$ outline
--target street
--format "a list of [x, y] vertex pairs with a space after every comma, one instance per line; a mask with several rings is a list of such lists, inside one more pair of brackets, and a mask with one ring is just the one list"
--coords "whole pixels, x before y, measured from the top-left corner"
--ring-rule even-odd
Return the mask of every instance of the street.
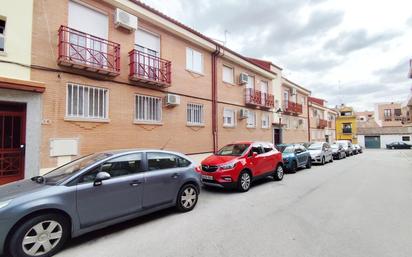
[[245, 256], [354, 257], [404, 257], [412, 255], [412, 150], [367, 150], [362, 154], [322, 166], [314, 166], [309, 170], [301, 170], [294, 174], [287, 174], [282, 182], [274, 182], [269, 179], [254, 184], [249, 192], [241, 193], [212, 189], [202, 190], [198, 204], [192, 212], [181, 214], [172, 209], [163, 211], [85, 235], [74, 239], [56, 256], [65, 257], [95, 256], [100, 257], [174, 256], [178, 257], [195, 256]]

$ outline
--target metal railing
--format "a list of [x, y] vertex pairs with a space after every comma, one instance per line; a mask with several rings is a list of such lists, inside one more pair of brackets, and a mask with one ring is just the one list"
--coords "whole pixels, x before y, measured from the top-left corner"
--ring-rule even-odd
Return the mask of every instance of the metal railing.
[[129, 75], [130, 79], [135, 80], [157, 84], [167, 85], [171, 85], [171, 62], [158, 57], [153, 55], [148, 54], [138, 50], [133, 50], [129, 52], [129, 66], [130, 70]]

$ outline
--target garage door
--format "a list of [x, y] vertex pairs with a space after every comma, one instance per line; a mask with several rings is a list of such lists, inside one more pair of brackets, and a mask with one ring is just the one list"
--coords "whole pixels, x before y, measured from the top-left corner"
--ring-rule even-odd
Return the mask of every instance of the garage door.
[[380, 136], [365, 136], [365, 147], [368, 148], [380, 148], [381, 143], [380, 142]]

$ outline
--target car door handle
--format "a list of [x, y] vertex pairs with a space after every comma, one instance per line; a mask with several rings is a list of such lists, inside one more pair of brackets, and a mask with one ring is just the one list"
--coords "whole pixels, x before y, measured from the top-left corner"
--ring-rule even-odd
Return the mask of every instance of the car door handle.
[[136, 180], [134, 181], [133, 181], [129, 184], [133, 187], [136, 187], [143, 183], [144, 182], [138, 181], [140, 180]]
[[177, 179], [180, 175], [178, 173], [174, 173], [171, 177], [174, 179]]

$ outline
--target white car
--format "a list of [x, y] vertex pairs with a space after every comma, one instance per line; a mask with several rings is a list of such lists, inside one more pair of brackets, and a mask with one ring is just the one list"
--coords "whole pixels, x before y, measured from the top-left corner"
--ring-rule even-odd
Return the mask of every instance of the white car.
[[358, 144], [353, 144], [354, 152], [355, 154], [359, 154], [363, 152], [362, 146], [361, 146]]
[[316, 142], [311, 144], [308, 148], [308, 150], [311, 156], [312, 162], [313, 163], [318, 163], [323, 165], [328, 162], [333, 162], [333, 157], [332, 150], [329, 144], [325, 142]]

